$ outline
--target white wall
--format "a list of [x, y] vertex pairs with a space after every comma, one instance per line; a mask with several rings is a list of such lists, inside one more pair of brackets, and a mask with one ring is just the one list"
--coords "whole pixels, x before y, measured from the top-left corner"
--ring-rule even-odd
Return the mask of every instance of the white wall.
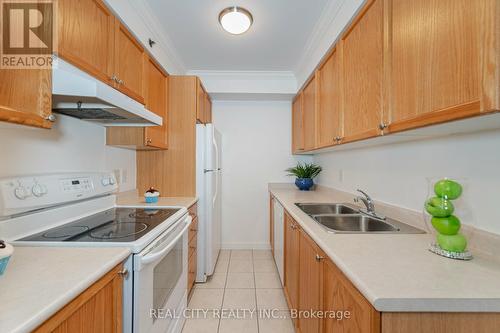
[[265, 248], [269, 246], [268, 196], [267, 187], [269, 182], [292, 182], [291, 178], [286, 176], [285, 169], [295, 164], [298, 160], [291, 155], [291, 121], [290, 102], [272, 102], [216, 101], [213, 105], [213, 122], [222, 135], [222, 166], [223, 170], [222, 187], [222, 242], [224, 248]]
[[467, 179], [462, 201], [466, 203], [473, 217], [473, 225], [488, 231], [500, 234], [500, 143], [500, 130], [479, 133], [451, 136], [443, 138], [387, 145], [369, 148], [332, 152], [316, 155], [314, 161], [323, 166], [324, 170], [318, 179], [319, 184], [338, 188], [352, 193], [358, 188], [365, 189], [376, 200], [400, 206], [421, 212], [423, 204], [428, 194], [427, 177], [440, 177], [444, 176]]
[[40, 173], [94, 171], [112, 171], [116, 169], [123, 169], [126, 181], [120, 185], [120, 191], [135, 189], [136, 185], [136, 160], [134, 151], [105, 146], [105, 127], [65, 116], [57, 115], [57, 121], [51, 130], [47, 130], [4, 123], [0, 123], [0, 177]]

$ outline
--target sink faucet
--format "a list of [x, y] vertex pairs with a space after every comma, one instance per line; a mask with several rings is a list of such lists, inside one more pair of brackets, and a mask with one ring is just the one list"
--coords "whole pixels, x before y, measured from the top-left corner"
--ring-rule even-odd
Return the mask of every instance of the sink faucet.
[[376, 218], [385, 220], [387, 218], [384, 216], [378, 215], [375, 211], [375, 207], [372, 199], [365, 191], [358, 189], [356, 190], [359, 192], [364, 196], [358, 196], [354, 198], [354, 202], [358, 203], [359, 201], [363, 202], [366, 207], [366, 210], [364, 210], [360, 209], [360, 212], [365, 214]]

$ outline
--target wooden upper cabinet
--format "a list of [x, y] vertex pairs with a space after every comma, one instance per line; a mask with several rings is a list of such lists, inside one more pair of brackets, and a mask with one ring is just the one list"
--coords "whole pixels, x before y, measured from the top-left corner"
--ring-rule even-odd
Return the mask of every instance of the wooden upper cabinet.
[[[298, 309], [305, 311], [320, 311], [322, 308], [322, 296], [323, 266], [324, 254], [312, 239], [301, 229], [299, 235], [299, 286]], [[300, 318], [298, 325], [301, 333], [319, 333], [322, 323], [320, 318]]]
[[318, 96], [318, 108], [316, 125], [318, 134], [318, 147], [322, 147], [329, 146], [333, 144], [340, 143], [343, 134], [342, 113], [342, 78], [341, 63], [342, 59], [339, 51], [336, 47], [324, 63], [320, 66], [317, 72]]
[[341, 332], [358, 333], [380, 333], [380, 313], [376, 311], [373, 307], [342, 273], [329, 259], [325, 259], [323, 274], [324, 285], [323, 294], [323, 308], [324, 312], [341, 310], [350, 312], [350, 319], [339, 320], [336, 318], [325, 318], [323, 321], [323, 328], [322, 332], [327, 333]]
[[313, 77], [304, 88], [303, 93], [303, 124], [304, 146], [304, 150], [311, 150], [316, 148], [316, 111], [317, 97], [316, 90], [317, 86], [315, 77]]
[[207, 123], [212, 123], [212, 102], [208, 93], [206, 93], [206, 119]]
[[50, 69], [0, 69], [0, 121], [4, 121], [43, 128], [51, 128], [52, 124], [48, 119], [52, 111], [52, 101], [51, 97], [52, 87], [52, 77]]
[[304, 143], [303, 112], [303, 94], [301, 91], [295, 98], [292, 104], [292, 152], [296, 153], [304, 150]]
[[125, 94], [143, 104], [145, 103], [146, 68], [146, 55], [143, 47], [132, 35], [122, 23], [111, 12], [101, 0], [59, 0], [58, 5], [58, 55], [89, 74], [119, 90]]
[[116, 18], [107, 8], [101, 0], [58, 0], [58, 14], [57, 18], [58, 28], [58, 55], [98, 79], [109, 84], [114, 84], [111, 78], [114, 71], [114, 42]]
[[206, 117], [205, 110], [206, 106], [205, 99], [205, 91], [200, 80], [198, 78], [197, 81], [197, 101], [196, 118], [199, 123], [205, 123], [205, 115]]
[[383, 108], [383, 64], [384, 60], [383, 53], [384, 49], [383, 45], [384, 37], [383, 20], [384, 0], [369, 0], [354, 22], [344, 35], [340, 41], [343, 54], [343, 98], [344, 120], [344, 142], [353, 141], [379, 135], [379, 126], [382, 120]]
[[[299, 285], [299, 236], [300, 230], [297, 223], [293, 219], [287, 212], [285, 212], [284, 239], [284, 291], [290, 309], [298, 309]], [[294, 325], [297, 326], [297, 322], [294, 317]]]
[[139, 43], [121, 23], [117, 22], [117, 27], [115, 37], [116, 68], [115, 73], [117, 80], [116, 87], [121, 91], [127, 95], [143, 104], [145, 101], [145, 70], [147, 57], [143, 48]]
[[162, 126], [153, 126], [145, 127], [145, 145], [162, 149], [166, 149], [168, 145], [168, 135], [167, 98], [168, 90], [167, 92], [168, 77], [161, 67], [152, 59], [148, 57], [147, 66], [147, 93], [146, 108], [163, 118]]
[[[498, 77], [495, 79], [495, 58], [489, 58], [494, 47], [487, 43], [494, 43], [495, 0], [474, 1], [464, 0], [442, 0], [438, 1], [424, 0], [392, 0], [391, 32], [392, 36], [392, 75], [391, 79], [392, 101], [389, 131], [394, 132], [471, 116], [494, 109], [495, 99], [491, 94], [498, 94]], [[497, 86], [492, 91], [490, 85]]]

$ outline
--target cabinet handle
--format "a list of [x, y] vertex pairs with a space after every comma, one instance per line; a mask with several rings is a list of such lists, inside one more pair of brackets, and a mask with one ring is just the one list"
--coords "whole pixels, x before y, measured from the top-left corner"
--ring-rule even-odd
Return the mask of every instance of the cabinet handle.
[[319, 262], [324, 259], [326, 259], [318, 254], [317, 253], [315, 258], [317, 262]]
[[379, 128], [381, 131], [385, 130], [388, 126], [389, 125], [384, 122], [383, 122], [379, 124]]
[[293, 224], [291, 224], [291, 228], [294, 230], [298, 229], [297, 228], [297, 226]]
[[344, 138], [340, 136], [336, 136], [338, 137], [335, 137], [335, 141], [337, 142], [338, 145], [343, 139]]
[[152, 143], [152, 139], [148, 138], [147, 138], [146, 142], [147, 144], [151, 144]]
[[125, 268], [118, 272], [119, 275], [126, 279], [128, 277], [129, 273], [128, 269]]
[[149, 37], [148, 42], [148, 43], [151, 48], [157, 43], [155, 41], [150, 38]]
[[117, 82], [119, 83], [117, 84], [122, 84], [123, 86], [124, 82], [124, 81], [120, 79], [119, 78]]
[[110, 79], [115, 82], [118, 83], [118, 79], [116, 75], [112, 75], [112, 77]]

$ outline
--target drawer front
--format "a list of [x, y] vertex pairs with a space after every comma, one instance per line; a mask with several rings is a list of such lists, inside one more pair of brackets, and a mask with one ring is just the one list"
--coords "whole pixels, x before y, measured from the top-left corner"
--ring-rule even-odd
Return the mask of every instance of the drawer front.
[[190, 239], [189, 244], [188, 258], [190, 258], [197, 249], [197, 234], [193, 234], [195, 235]]
[[194, 218], [189, 229], [188, 234], [188, 239], [191, 241], [192, 238], [197, 234], [198, 228], [198, 217]]
[[189, 214], [193, 217], [193, 220], [196, 216], [197, 218], [197, 203], [194, 204], [190, 207], [188, 209]]
[[197, 264], [197, 251], [195, 250], [189, 258], [188, 265], [188, 295], [190, 294], [195, 281], [196, 276]]

